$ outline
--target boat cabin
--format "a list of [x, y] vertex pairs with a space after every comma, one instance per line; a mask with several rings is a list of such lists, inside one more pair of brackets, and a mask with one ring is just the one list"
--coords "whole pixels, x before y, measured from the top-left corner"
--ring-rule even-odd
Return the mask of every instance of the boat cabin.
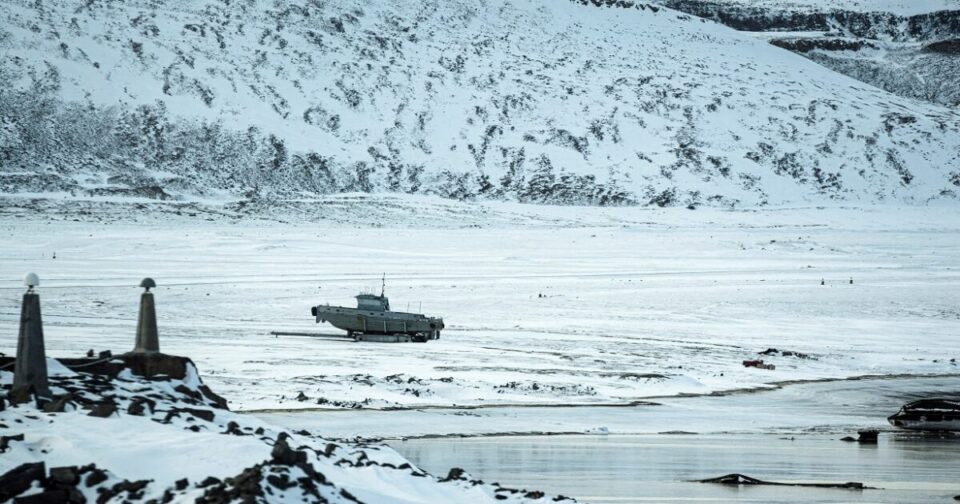
[[389, 311], [390, 310], [388, 298], [383, 295], [365, 294], [362, 294], [355, 296], [357, 300], [357, 308], [364, 310]]

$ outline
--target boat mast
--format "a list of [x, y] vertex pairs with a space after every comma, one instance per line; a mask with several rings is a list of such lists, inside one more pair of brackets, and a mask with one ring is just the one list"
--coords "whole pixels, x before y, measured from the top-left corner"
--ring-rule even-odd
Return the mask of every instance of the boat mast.
[[385, 271], [383, 274], [382, 281], [381, 298], [383, 298], [385, 293]]

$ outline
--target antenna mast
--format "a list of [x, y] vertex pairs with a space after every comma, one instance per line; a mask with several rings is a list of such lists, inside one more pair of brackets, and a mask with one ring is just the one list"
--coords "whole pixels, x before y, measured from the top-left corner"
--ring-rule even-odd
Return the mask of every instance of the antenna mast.
[[381, 298], [382, 297], [384, 297], [385, 291], [385, 273], [383, 273], [382, 282]]

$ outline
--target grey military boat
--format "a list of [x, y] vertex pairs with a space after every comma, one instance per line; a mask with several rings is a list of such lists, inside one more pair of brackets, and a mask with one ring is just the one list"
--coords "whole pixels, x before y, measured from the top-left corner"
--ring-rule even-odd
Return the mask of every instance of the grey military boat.
[[380, 295], [370, 294], [360, 294], [356, 296], [358, 306], [354, 308], [340, 306], [318, 305], [311, 308], [311, 312], [317, 323], [328, 322], [332, 325], [347, 332], [348, 336], [358, 341], [403, 342], [424, 342], [440, 338], [440, 333], [444, 326], [443, 319], [438, 317], [428, 317], [422, 314], [391, 311], [388, 299], [382, 290]]

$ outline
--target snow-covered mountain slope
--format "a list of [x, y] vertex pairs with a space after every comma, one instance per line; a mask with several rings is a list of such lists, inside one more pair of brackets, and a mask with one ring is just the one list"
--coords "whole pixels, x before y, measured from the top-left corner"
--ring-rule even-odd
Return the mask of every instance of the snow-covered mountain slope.
[[6, 198], [63, 197], [69, 199], [130, 197], [232, 203], [236, 209], [321, 193], [386, 191], [434, 194], [459, 199], [501, 199], [555, 203], [691, 205], [817, 204], [828, 201], [921, 203], [940, 198], [955, 200], [960, 180], [960, 115], [950, 109], [893, 96], [730, 28], [660, 7], [623, 2], [511, 0], [387, 1], [338, 1], [296, 3], [153, 2], [75, 3], [0, 0], [0, 44], [5, 54], [0, 75], [9, 85], [0, 90], [0, 189]]
[[770, 9], [802, 11], [816, 11], [837, 10], [857, 12], [880, 12], [901, 15], [910, 15], [925, 14], [939, 11], [960, 9], [960, 0], [807, 0], [711, 0], [715, 3]]
[[663, 0], [663, 4], [700, 17], [716, 20], [736, 29], [751, 32], [765, 32], [772, 43], [803, 55], [831, 69], [899, 95], [955, 107], [960, 105], [960, 64], [957, 57], [960, 45], [960, 0], [903, 1], [899, 0], [873, 1], [848, 0], [836, 2], [826, 2], [819, 0]]

